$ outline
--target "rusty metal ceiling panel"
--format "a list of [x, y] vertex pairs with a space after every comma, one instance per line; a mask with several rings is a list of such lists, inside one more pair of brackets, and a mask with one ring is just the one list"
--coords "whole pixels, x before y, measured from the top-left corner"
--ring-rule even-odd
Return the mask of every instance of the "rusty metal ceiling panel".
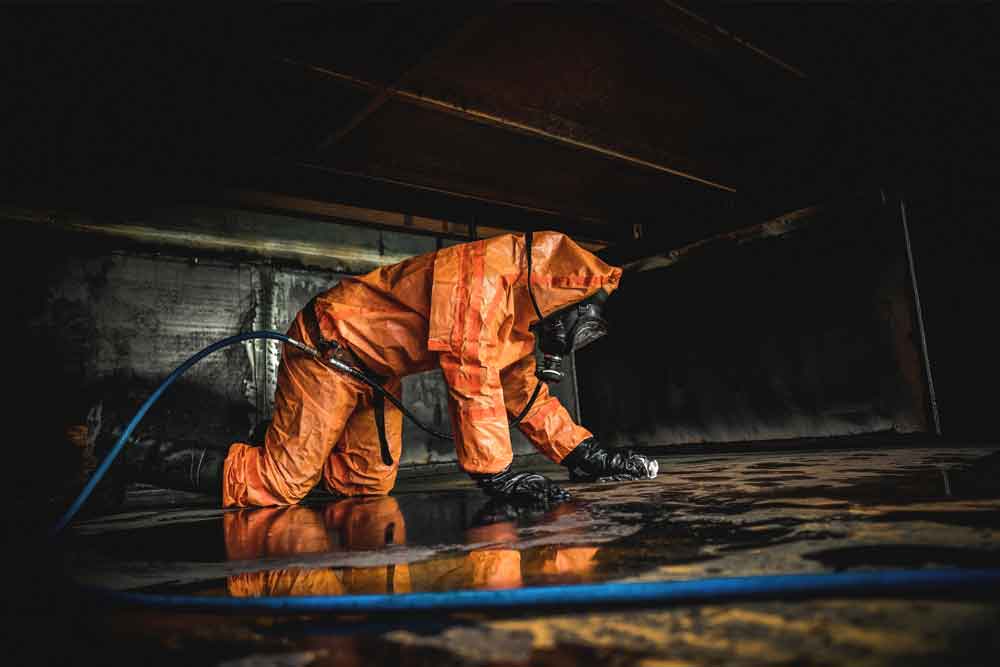
[[472, 2], [467, 9], [455, 4], [444, 9], [419, 3], [360, 3], [351, 5], [345, 4], [333, 7], [285, 8], [273, 12], [270, 30], [272, 37], [269, 51], [282, 57], [313, 63], [320, 66], [343, 68], [362, 78], [385, 84], [395, 82], [399, 76], [452, 37], [467, 22], [489, 10]]
[[[176, 192], [205, 199], [234, 187], [306, 197], [463, 223], [501, 226], [509, 213], [512, 228], [550, 226], [568, 231], [595, 228], [594, 239], [620, 238], [637, 222], [671, 228], [678, 244], [726, 230], [718, 215], [691, 217], [689, 211], [728, 206], [733, 193], [761, 173], [760, 146], [779, 153], [773, 134], [786, 131], [789, 112], [776, 116], [755, 76], [765, 59], [714, 35], [668, 3], [556, 5], [490, 4], [450, 10], [403, 4], [272, 11], [265, 20], [209, 17], [188, 31], [182, 18], [106, 11], [77, 24], [68, 12], [55, 20], [27, 13], [18, 16], [24, 37], [15, 41], [10, 60], [32, 64], [20, 74], [26, 92], [33, 81], [38, 93], [18, 96], [10, 131], [17, 168], [8, 182], [42, 197], [84, 198], [103, 206], [129, 197], [155, 199]], [[675, 231], [681, 217], [701, 232]], [[752, 54], [750, 66], [729, 51]]]
[[720, 64], [719, 53], [696, 49], [678, 37], [678, 30], [658, 14], [653, 21], [633, 6], [627, 12], [617, 5], [586, 5], [568, 13], [565, 8], [547, 5], [514, 5], [475, 17], [437, 43], [396, 81], [384, 84], [353, 71], [349, 58], [341, 62], [328, 57], [322, 67], [303, 61], [337, 81], [371, 89], [377, 108], [388, 96], [438, 111], [590, 150], [724, 189], [732, 189], [739, 172], [733, 169], [732, 153], [758, 147], [768, 133], [777, 133], [773, 107], [773, 88], [747, 76], [742, 62], [736, 72], [725, 69], [732, 57]]
[[[733, 100], [738, 101], [738, 91], [725, 87], [701, 56], [625, 13], [613, 4], [586, 5], [569, 12], [557, 5], [536, 4], [507, 6], [459, 48], [426, 65], [415, 78], [412, 88], [432, 97], [450, 99], [465, 106], [495, 111], [498, 115], [524, 120], [556, 132], [584, 139], [602, 139], [599, 143], [629, 147], [647, 155], [667, 157], [697, 165], [696, 151], [726, 127]], [[717, 176], [710, 167], [701, 164], [704, 178]]]
[[447, 115], [401, 103], [393, 102], [386, 105], [335, 148], [322, 156], [322, 164], [350, 171], [454, 190], [499, 201], [553, 211], [582, 220], [603, 221], [620, 219], [624, 211], [644, 209], [651, 197], [660, 201], [702, 196], [705, 187], [689, 181], [534, 137], [505, 131], [472, 122], [457, 122]]

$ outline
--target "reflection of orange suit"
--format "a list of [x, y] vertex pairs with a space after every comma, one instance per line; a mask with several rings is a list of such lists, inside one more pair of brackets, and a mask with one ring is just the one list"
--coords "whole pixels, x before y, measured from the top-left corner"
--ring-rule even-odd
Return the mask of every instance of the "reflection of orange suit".
[[[450, 570], [441, 574], [430, 583], [433, 590], [474, 589], [497, 589], [516, 588], [523, 585], [525, 576], [552, 575], [585, 575], [594, 568], [598, 547], [566, 547], [544, 546], [523, 551], [503, 546], [518, 540], [515, 522], [506, 521], [470, 528], [465, 536], [470, 543], [486, 543], [492, 546], [471, 551]], [[416, 583], [427, 579], [420, 570], [422, 563], [413, 566], [413, 578]], [[552, 512], [555, 517], [566, 511], [564, 505]]]
[[[524, 236], [509, 234], [439, 250], [354, 278], [347, 278], [314, 300], [320, 342], [311, 336], [304, 313], [299, 313], [288, 334], [316, 347], [328, 340], [348, 348], [370, 371], [389, 378], [387, 388], [399, 397], [402, 376], [441, 367], [447, 384], [458, 460], [464, 470], [474, 473], [499, 473], [513, 458], [507, 420], [525, 407], [535, 386], [532, 323], [537, 320], [528, 292]], [[394, 463], [387, 465], [381, 457], [370, 388], [285, 345], [276, 394], [274, 418], [262, 448], [233, 443], [224, 468], [223, 499], [224, 506], [262, 506], [298, 503], [322, 477], [328, 489], [341, 495], [387, 494], [394, 486], [401, 447], [401, 413], [387, 402], [385, 412], [386, 438]], [[562, 234], [544, 231], [533, 235], [531, 286], [543, 316], [584, 299], [601, 289], [616, 290], [622, 270], [609, 266]], [[544, 384], [531, 411], [518, 426], [528, 439], [552, 461], [559, 462], [591, 433], [577, 424]]]
[[[394, 497], [344, 499], [321, 510], [303, 506], [249, 510], [224, 514], [224, 534], [228, 560], [234, 561], [335, 552], [345, 549], [377, 549], [393, 544], [405, 544], [405, 522]], [[411, 591], [408, 565], [403, 564], [348, 569], [339, 571], [328, 568], [303, 569], [287, 568], [233, 575], [227, 579], [229, 595], [240, 597], [268, 595], [328, 595], [403, 592]]]
[[[514, 522], [502, 522], [469, 529], [467, 539], [471, 542], [491, 545], [459, 556], [442, 557], [416, 563], [356, 568], [284, 568], [233, 575], [226, 580], [229, 595], [237, 597], [404, 593], [420, 590], [489, 589], [515, 588], [523, 585], [523, 576], [586, 574], [595, 566], [596, 547], [540, 547], [522, 552], [504, 545], [518, 540]], [[304, 506], [252, 509], [224, 514], [224, 532], [227, 554], [229, 561], [249, 561], [346, 550], [377, 549], [393, 544], [404, 544], [406, 539], [405, 519], [394, 497], [370, 497], [342, 499], [321, 509]]]

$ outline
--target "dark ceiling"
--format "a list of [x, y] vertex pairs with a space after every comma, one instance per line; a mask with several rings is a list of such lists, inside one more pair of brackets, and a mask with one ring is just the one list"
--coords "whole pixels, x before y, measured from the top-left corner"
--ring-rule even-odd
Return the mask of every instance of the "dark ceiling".
[[640, 223], [645, 236], [670, 245], [688, 242], [870, 185], [891, 183], [901, 169], [916, 169], [910, 155], [947, 152], [948, 131], [980, 120], [956, 117], [949, 109], [981, 88], [952, 44], [974, 49], [992, 39], [981, 8], [938, 7], [927, 11], [825, 5], [697, 3], [697, 14], [671, 1], [623, 3], [467, 4], [446, 10], [424, 4], [367, 4], [332, 10], [290, 6], [252, 15], [85, 8], [9, 8], [4, 11], [4, 65], [8, 79], [2, 147], [8, 200], [32, 204], [127, 211], [182, 201], [222, 201], [233, 189], [277, 193], [506, 228], [549, 227], [608, 242], [628, 239]]

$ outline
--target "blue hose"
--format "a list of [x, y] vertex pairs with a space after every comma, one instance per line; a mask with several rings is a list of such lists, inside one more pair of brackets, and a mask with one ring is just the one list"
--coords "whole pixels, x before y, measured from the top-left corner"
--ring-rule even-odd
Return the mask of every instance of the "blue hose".
[[[271, 331], [254, 331], [239, 334], [217, 341], [192, 356], [175, 369], [147, 399], [136, 413], [114, 445], [103, 459], [76, 499], [50, 530], [49, 537], [55, 537], [64, 529], [78, 512], [107, 472], [134, 430], [150, 408], [173, 382], [197, 362], [216, 351], [236, 343], [254, 339], [269, 339], [287, 343], [312, 356], [333, 369], [350, 376], [368, 385], [375, 391], [380, 393], [417, 426], [433, 436], [447, 440], [452, 440], [454, 435], [440, 432], [424, 424], [398, 399], [362, 370], [351, 366], [335, 358], [326, 358], [314, 348], [286, 335]], [[509, 424], [514, 427], [523, 419], [534, 404], [540, 392], [542, 382], [536, 382], [534, 392], [520, 413]]]
[[[936, 569], [826, 574], [775, 575], [679, 581], [586, 584], [565, 586], [532, 587], [508, 590], [469, 590], [441, 593], [415, 593], [411, 594], [242, 598], [140, 593], [84, 587], [85, 592], [99, 599], [121, 604], [158, 608], [222, 611], [252, 611], [272, 613], [365, 613], [447, 611], [544, 607], [594, 607], [625, 604], [635, 605], [703, 603], [833, 596], [905, 595], [955, 593], [996, 595], [1000, 588], [1000, 569]], [[58, 535], [79, 511], [110, 467], [145, 414], [171, 384], [194, 364], [215, 351], [236, 343], [254, 339], [270, 339], [287, 343], [320, 358], [316, 350], [283, 334], [269, 331], [255, 331], [235, 335], [216, 342], [193, 355], [173, 371], [142, 405], [72, 504], [51, 529], [50, 536]], [[333, 360], [324, 360], [333, 367], [368, 383], [369, 379], [357, 370]]]
[[811, 574], [768, 575], [683, 581], [662, 581], [627, 583], [609, 583], [535, 587], [504, 590], [469, 590], [400, 594], [284, 597], [222, 597], [190, 595], [155, 594], [99, 589], [85, 589], [99, 599], [119, 604], [165, 609], [182, 610], [300, 614], [319, 613], [367, 614], [412, 612], [522, 609], [546, 607], [601, 609], [611, 605], [652, 606], [833, 597], [860, 597], [944, 594], [996, 595], [1000, 589], [1000, 569], [961, 570], [957, 569], [930, 569]]
[[171, 384], [192, 366], [203, 358], [220, 349], [236, 343], [254, 339], [270, 339], [288, 343], [318, 356], [315, 350], [283, 334], [269, 331], [254, 331], [239, 334], [217, 341], [192, 356], [174, 370], [154, 392], [146, 400], [129, 423], [115, 444], [104, 457], [76, 499], [50, 530], [50, 536], [54, 537], [64, 529], [78, 512], [106, 473], [145, 414]]

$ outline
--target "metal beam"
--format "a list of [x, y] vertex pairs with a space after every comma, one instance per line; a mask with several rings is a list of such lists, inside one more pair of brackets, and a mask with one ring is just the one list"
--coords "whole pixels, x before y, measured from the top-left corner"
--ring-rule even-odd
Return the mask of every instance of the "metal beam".
[[444, 42], [426, 54], [397, 77], [395, 82], [390, 85], [381, 86], [369, 103], [346, 122], [328, 135], [319, 145], [319, 151], [326, 150], [339, 142], [379, 109], [391, 98], [391, 91], [402, 87], [418, 71], [428, 63], [456, 48], [462, 44], [493, 15], [489, 11], [465, 22]]
[[669, 174], [716, 189], [732, 193], [737, 192], [733, 187], [608, 147], [577, 139], [487, 112], [400, 88], [388, 87], [342, 72], [285, 57], [282, 62], [318, 73], [345, 84], [362, 89], [378, 92], [384, 91], [387, 96], [413, 105], [458, 117], [465, 120], [541, 139], [662, 173]]
[[360, 207], [339, 203], [266, 192], [243, 190], [232, 190], [225, 193], [225, 201], [245, 207], [266, 211], [288, 213], [299, 213], [332, 221], [418, 233], [431, 234], [456, 239], [466, 239], [468, 228], [466, 224], [435, 218], [416, 216], [404, 213]]
[[[256, 210], [279, 213], [293, 213], [340, 223], [351, 224], [440, 237], [463, 241], [475, 238], [488, 238], [521, 230], [513, 228], [480, 225], [476, 224], [474, 236], [469, 224], [396, 212], [365, 208], [332, 202], [266, 192], [234, 190], [226, 193], [226, 200], [233, 204]], [[592, 236], [580, 238], [573, 234], [574, 240], [582, 246], [593, 251], [606, 247], [606, 241]]]
[[920, 344], [929, 397], [930, 409], [934, 425], [934, 430], [937, 437], [942, 435], [940, 416], [932, 374], [922, 307], [918, 286], [905, 203], [901, 198], [899, 204], [909, 273], [916, 314], [917, 328], [919, 332]]
[[235, 233], [209, 225], [195, 226], [189, 224], [167, 226], [148, 221], [122, 222], [97, 220], [81, 214], [47, 210], [19, 209], [0, 207], [0, 223], [32, 224], [63, 232], [80, 233], [119, 241], [150, 249], [172, 248], [186, 254], [197, 252], [283, 260], [300, 265], [339, 271], [366, 272], [380, 266], [404, 260], [413, 254], [404, 252], [388, 252], [342, 239], [320, 239], [315, 241], [277, 236], [269, 238], [260, 234]]
[[[782, 60], [723, 27], [718, 25], [694, 12], [678, 3], [671, 0], [659, 0], [663, 4], [675, 12], [700, 25], [710, 39], [715, 36], [719, 36], [728, 43], [735, 45], [739, 49], [747, 51], [798, 79], [806, 79], [807, 75], [800, 69]], [[679, 35], [680, 31], [676, 25], [676, 21], [671, 21], [670, 28], [672, 33]]]
[[797, 210], [780, 216], [771, 220], [732, 231], [719, 234], [683, 246], [669, 251], [626, 263], [623, 268], [627, 271], [641, 272], [654, 269], [665, 268], [714, 248], [726, 245], [736, 245], [759, 239], [781, 236], [799, 229], [810, 222], [822, 209], [818, 205]]
[[295, 165], [307, 169], [327, 172], [338, 175], [368, 180], [379, 183], [440, 194], [455, 198], [515, 209], [528, 213], [564, 218], [596, 225], [608, 225], [608, 221], [602, 219], [561, 212], [557, 210], [536, 207], [437, 187], [414, 183], [407, 181], [336, 168], [329, 166], [300, 162]]

